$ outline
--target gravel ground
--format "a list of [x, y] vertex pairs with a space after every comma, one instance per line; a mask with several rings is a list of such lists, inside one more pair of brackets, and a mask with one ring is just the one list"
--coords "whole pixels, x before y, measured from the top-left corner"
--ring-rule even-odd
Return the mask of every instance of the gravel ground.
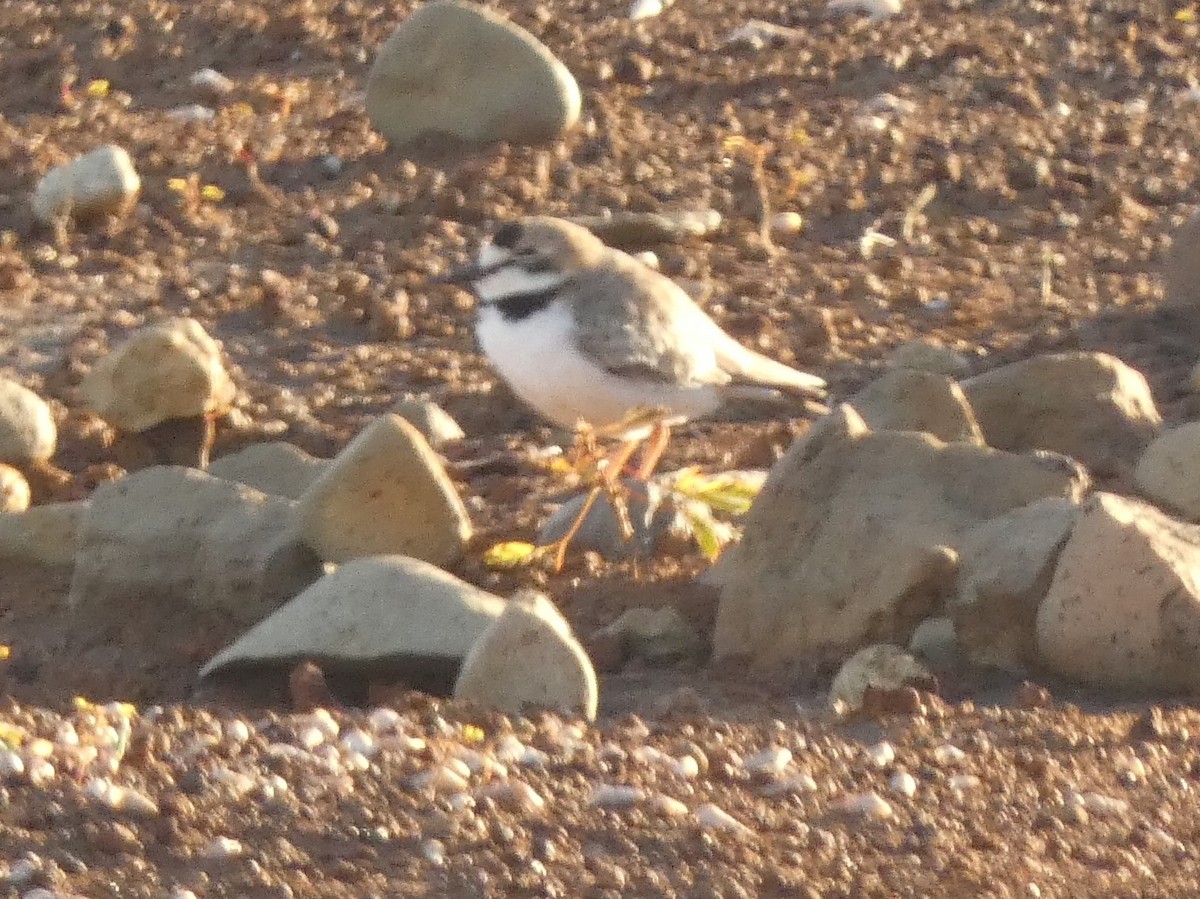
[[[892, 347], [922, 336], [960, 349], [977, 370], [1048, 349], [1109, 350], [1147, 374], [1169, 422], [1195, 417], [1200, 401], [1187, 387], [1200, 328], [1160, 311], [1159, 263], [1172, 231], [1197, 204], [1196, 15], [1189, 4], [1124, 0], [909, 0], [905, 13], [882, 23], [823, 19], [820, 3], [685, 0], [636, 27], [620, 2], [514, 0], [504, 6], [570, 66], [585, 93], [584, 123], [557, 147], [497, 149], [479, 158], [430, 165], [401, 159], [370, 132], [358, 102], [373, 51], [412, 5], [329, 0], [61, 3], [0, 1], [0, 371], [47, 396], [59, 417], [62, 477], [35, 484], [38, 501], [80, 496], [123, 471], [118, 444], [77, 395], [81, 374], [136, 325], [189, 313], [225, 343], [242, 391], [236, 415], [221, 424], [216, 455], [262, 439], [284, 439], [326, 456], [406, 391], [428, 392], [461, 422], [469, 438], [447, 453], [455, 464], [562, 440], [519, 406], [474, 352], [469, 298], [425, 280], [466, 253], [490, 220], [530, 212], [718, 210], [724, 226], [709, 238], [656, 248], [664, 272], [688, 283], [723, 327], [764, 352], [826, 376], [841, 395], [872, 379]], [[186, 700], [196, 667], [232, 636], [227, 624], [168, 617], [131, 621], [122, 644], [84, 660], [61, 657], [72, 621], [60, 612], [69, 573], [8, 567], [0, 575], [1, 687], [21, 702], [0, 714], [12, 753], [0, 760], [0, 858], [13, 894], [233, 896], [1184, 896], [1196, 893], [1193, 713], [1060, 708], [1011, 711], [1011, 689], [982, 710], [927, 699], [927, 713], [848, 723], [825, 719], [808, 672], [755, 680], [705, 667], [636, 671], [603, 679], [605, 720], [593, 730], [551, 720], [509, 723], [403, 697], [400, 717], [293, 718], [235, 720], [232, 711], [150, 706]], [[577, 557], [561, 577], [487, 571], [475, 550], [455, 573], [502, 594], [532, 581], [550, 591], [583, 637], [630, 606], [675, 603], [701, 630], [712, 628], [713, 594], [688, 583], [705, 565], [694, 553], [633, 566]], [[109, 140], [129, 149], [143, 177], [142, 205], [126, 221], [56, 234], [34, 226], [25, 196], [47, 168]], [[555, 488], [532, 466], [463, 466], [458, 481], [479, 530], [476, 548], [533, 535]], [[709, 422], [680, 430], [666, 464], [767, 465], [796, 432], [790, 424]], [[732, 137], [760, 146], [771, 210], [800, 212], [804, 229], [763, 245], [758, 185]], [[798, 28], [790, 42], [757, 50], [725, 46], [725, 36], [753, 17]], [[793, 753], [779, 792], [746, 761], [774, 746]], [[234, 93], [216, 102], [190, 85], [191, 74], [209, 65], [235, 80]], [[127, 737], [121, 711], [70, 710], [72, 695], [138, 703]], [[200, 101], [216, 108], [212, 124], [181, 122], [171, 111]], [[192, 177], [225, 192], [218, 201], [170, 185]], [[901, 768], [916, 782], [910, 797], [892, 784]]]
[[87, 896], [676, 896], [703, 897], [1147, 896], [1190, 895], [1199, 889], [1194, 789], [1200, 763], [1190, 733], [1200, 722], [1194, 711], [1091, 717], [1070, 706], [1041, 710], [976, 709], [970, 701], [952, 708], [927, 695], [912, 714], [841, 723], [806, 715], [739, 723], [677, 713], [657, 722], [631, 717], [590, 729], [554, 717], [512, 721], [450, 708], [416, 695], [391, 708], [344, 716], [324, 712], [248, 719], [225, 712], [156, 707], [139, 715], [118, 707], [81, 707], [66, 715], [12, 707], [3, 718], [26, 732], [23, 754], [0, 752], [8, 882], [24, 897], [78, 893]]

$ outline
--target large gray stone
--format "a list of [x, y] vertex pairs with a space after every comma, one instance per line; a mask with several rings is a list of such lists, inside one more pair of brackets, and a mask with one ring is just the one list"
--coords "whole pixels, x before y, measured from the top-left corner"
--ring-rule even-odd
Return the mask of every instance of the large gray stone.
[[1037, 653], [1041, 662], [1062, 675], [1105, 687], [1194, 691], [1200, 687], [1200, 527], [1178, 521], [1139, 500], [1102, 492], [1093, 495], [1076, 516], [1074, 526], [1057, 562], [1054, 579], [1036, 617]]
[[317, 558], [298, 544], [292, 527], [294, 503], [188, 468], [156, 465], [97, 488], [82, 516], [77, 539], [75, 571], [70, 594], [71, 608], [97, 613], [107, 610], [116, 621], [129, 614], [155, 614], [154, 610], [184, 605], [201, 612], [220, 612], [230, 620], [248, 626], [259, 621], [322, 574]]
[[569, 624], [547, 596], [530, 591], [516, 594], [507, 604], [503, 613], [475, 642], [463, 664], [454, 691], [455, 698], [476, 702], [513, 715], [526, 714], [535, 709], [545, 709], [582, 716], [588, 720], [595, 719], [598, 700], [597, 680], [591, 661], [572, 633]]
[[220, 347], [198, 322], [189, 318], [176, 318], [151, 325], [138, 331], [98, 363], [83, 381], [82, 390], [88, 406], [121, 431], [140, 433], [171, 419], [220, 414], [230, 409], [236, 394], [236, 389], [224, 366]]
[[943, 374], [908, 368], [896, 368], [884, 373], [848, 401], [872, 430], [895, 430], [925, 432], [947, 442], [958, 441], [984, 446], [984, 439], [978, 423], [959, 385]]
[[209, 473], [215, 477], [244, 484], [266, 493], [298, 500], [328, 465], [328, 461], [314, 457], [294, 445], [283, 442], [266, 442], [253, 445], [215, 460], [208, 467]]
[[201, 671], [201, 678], [235, 665], [294, 662], [312, 658], [353, 665], [392, 662], [401, 665], [441, 659], [457, 669], [475, 642], [504, 611], [504, 600], [460, 580], [430, 564], [402, 556], [383, 556], [353, 560], [336, 568], [214, 657]]
[[746, 518], [742, 542], [730, 548], [714, 638], [717, 657], [744, 656], [766, 665], [789, 664], [823, 650], [851, 651], [870, 642], [906, 642], [920, 620], [936, 613], [955, 586], [962, 535], [979, 523], [1046, 496], [1079, 497], [1087, 485], [1087, 475], [1075, 464], [1059, 456], [1012, 454], [909, 432], [871, 432], [850, 406], [842, 405], [793, 446], [775, 467]]
[[1126, 475], [1161, 428], [1162, 420], [1144, 376], [1115, 357], [1104, 353], [1074, 352], [1038, 356], [992, 370], [961, 382], [989, 446], [1014, 451], [1045, 449], [1070, 455], [1100, 475]]
[[79, 526], [88, 505], [86, 501], [43, 504], [32, 507], [21, 513], [0, 515], [0, 558], [50, 565], [68, 566], [74, 563]]
[[413, 426], [395, 414], [384, 414], [367, 426], [325, 469], [302, 495], [296, 511], [300, 536], [324, 561], [339, 562], [366, 556], [400, 554], [441, 565], [451, 565], [462, 557], [472, 529], [465, 506], [433, 450]]
[[1156, 504], [1168, 509], [1193, 522], [1200, 521], [1200, 422], [1191, 422], [1165, 432], [1152, 442], [1139, 459], [1135, 472], [1135, 481], [1139, 490]]
[[1051, 496], [978, 525], [966, 534], [960, 548], [960, 570], [957, 593], [948, 607], [958, 640], [972, 662], [1024, 674], [1035, 660], [1035, 626], [1038, 609], [1049, 589], [1058, 555], [1070, 532], [1079, 504], [1071, 499]]
[[582, 103], [578, 85], [564, 65], [532, 35], [494, 11], [462, 0], [433, 0], [422, 5], [400, 25], [379, 50], [369, 78], [366, 95], [366, 112], [374, 128], [401, 148], [427, 137], [448, 136], [469, 145], [504, 141], [516, 144], [541, 144], [558, 138], [577, 121]]

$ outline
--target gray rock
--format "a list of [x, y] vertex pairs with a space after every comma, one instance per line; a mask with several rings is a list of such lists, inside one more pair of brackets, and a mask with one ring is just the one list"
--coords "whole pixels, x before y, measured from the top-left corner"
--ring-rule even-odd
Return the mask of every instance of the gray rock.
[[472, 145], [504, 141], [516, 144], [542, 144], [558, 138], [577, 122], [582, 101], [577, 83], [566, 67], [532, 35], [492, 10], [460, 0], [430, 0], [409, 16], [381, 47], [370, 74], [366, 95], [366, 112], [374, 128], [400, 148], [426, 138], [444, 136]]
[[1101, 353], [1074, 352], [1039, 356], [1004, 366], [961, 382], [989, 446], [1012, 451], [1043, 449], [1062, 453], [1079, 460], [1099, 475], [1124, 475], [1159, 432], [1162, 421], [1144, 376], [1114, 357]]
[[74, 564], [79, 524], [89, 504], [85, 501], [37, 505], [19, 514], [0, 515], [0, 558], [50, 565], [68, 566]]
[[407, 397], [397, 402], [390, 411], [401, 416], [418, 430], [431, 446], [436, 449], [464, 438], [465, 434], [457, 422], [437, 404], [429, 400], [415, 397]]
[[1200, 422], [1191, 422], [1172, 429], [1162, 434], [1149, 445], [1139, 460], [1135, 472], [1135, 481], [1139, 490], [1156, 504], [1168, 509], [1193, 522], [1200, 521]]
[[1079, 506], [1074, 500], [1061, 497], [1045, 498], [978, 525], [966, 534], [960, 547], [960, 570], [957, 594], [947, 606], [959, 640], [970, 659], [977, 664], [999, 668], [1023, 675], [1035, 661], [1035, 624], [1039, 606], [1048, 592], [1059, 554], [1069, 534]]
[[624, 656], [633, 656], [652, 662], [670, 663], [681, 659], [699, 656], [705, 649], [704, 640], [692, 625], [672, 605], [656, 608], [638, 607], [626, 610], [614, 621], [600, 630], [598, 635], [603, 641], [614, 640]]
[[209, 473], [215, 477], [248, 485], [265, 493], [298, 500], [329, 464], [327, 460], [315, 458], [299, 448], [285, 442], [267, 442], [254, 445], [215, 460], [208, 468]]
[[472, 532], [467, 510], [438, 458], [418, 431], [406, 419], [387, 413], [368, 425], [328, 466], [303, 494], [297, 508], [298, 528], [302, 539], [325, 561], [336, 562], [372, 555], [406, 555], [443, 566], [460, 560]]
[[32, 211], [39, 221], [50, 224], [63, 215], [82, 219], [109, 214], [116, 215], [125, 213], [132, 207], [140, 190], [140, 179], [127, 152], [121, 147], [109, 144], [53, 169], [41, 179], [31, 198]]
[[504, 610], [505, 602], [425, 562], [400, 556], [382, 556], [352, 560], [326, 575], [211, 659], [200, 672], [203, 679], [233, 665], [290, 662], [313, 658], [365, 665], [390, 661], [401, 667], [439, 661], [457, 668], [476, 642]]
[[923, 340], [912, 340], [898, 346], [888, 356], [886, 362], [890, 368], [925, 371], [948, 376], [956, 379], [964, 376], [970, 371], [970, 363], [962, 354], [941, 344]]
[[53, 456], [57, 445], [57, 429], [49, 406], [34, 392], [15, 382], [5, 378], [0, 378], [0, 462], [20, 465], [25, 463], [46, 461]]
[[785, 664], [825, 649], [852, 650], [877, 639], [906, 642], [920, 620], [936, 612], [956, 586], [959, 548], [965, 533], [979, 523], [1046, 496], [1079, 497], [1087, 485], [1086, 473], [1062, 457], [1012, 454], [909, 432], [871, 432], [850, 406], [842, 405], [797, 442], [775, 467], [745, 520], [743, 540], [732, 549], [726, 566], [714, 640], [716, 657], [744, 656], [767, 665]]
[[[651, 557], [669, 535], [686, 533], [686, 525], [676, 505], [665, 497], [661, 486], [652, 481], [642, 485], [632, 479], [623, 479], [630, 492], [627, 499], [629, 516], [634, 532], [629, 540], [625, 539], [618, 514], [604, 495], [600, 496], [589, 511], [571, 544], [576, 551], [593, 551], [610, 560]], [[588, 496], [585, 492], [558, 506], [539, 530], [537, 541], [539, 545], [548, 545], [562, 538], [580, 514]]]
[[597, 680], [591, 661], [571, 632], [570, 626], [552, 601], [542, 594], [530, 591], [516, 594], [508, 602], [503, 613], [476, 641], [463, 664], [454, 691], [455, 698], [475, 702], [509, 714], [525, 714], [535, 709], [545, 709], [579, 715], [590, 721], [596, 717], [598, 698]]
[[1050, 589], [1038, 611], [1036, 626], [1038, 658], [1043, 664], [1062, 675], [1099, 686], [1166, 691], [1200, 689], [1200, 584], [1195, 573], [1200, 570], [1200, 527], [1177, 521], [1142, 501], [1102, 492], [1094, 494], [1078, 513], [1066, 544], [1060, 553]]
[[187, 468], [156, 465], [96, 488], [80, 522], [70, 604], [75, 611], [108, 612], [115, 622], [130, 614], [155, 614], [154, 609], [184, 605], [200, 611], [218, 611], [247, 626], [256, 623], [322, 574], [316, 556], [298, 546], [292, 527], [294, 503]]
[[897, 368], [885, 373], [847, 401], [859, 414], [870, 429], [926, 432], [946, 442], [964, 442], [984, 446], [983, 435], [960, 386], [945, 375], [913, 369]]
[[1164, 303], [1170, 306], [1185, 309], [1194, 309], [1200, 306], [1200, 211], [1196, 211], [1176, 232], [1163, 267]]
[[224, 366], [220, 347], [194, 319], [176, 318], [141, 329], [99, 362], [83, 381], [82, 390], [88, 406], [121, 431], [140, 433], [171, 419], [225, 413], [231, 406], [237, 391]]

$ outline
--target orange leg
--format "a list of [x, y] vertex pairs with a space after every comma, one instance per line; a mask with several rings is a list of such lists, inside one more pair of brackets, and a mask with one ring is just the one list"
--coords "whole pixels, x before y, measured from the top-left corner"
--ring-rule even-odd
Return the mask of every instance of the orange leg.
[[660, 421], [655, 423], [644, 445], [642, 457], [639, 465], [632, 474], [635, 479], [644, 481], [649, 479], [659, 463], [669, 443], [670, 433], [669, 427]]

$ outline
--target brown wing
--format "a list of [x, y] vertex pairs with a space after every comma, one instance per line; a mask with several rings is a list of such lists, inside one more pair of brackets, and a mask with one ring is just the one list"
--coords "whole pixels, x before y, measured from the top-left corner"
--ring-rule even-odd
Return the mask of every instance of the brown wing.
[[585, 279], [568, 284], [566, 289], [575, 291], [576, 340], [580, 351], [611, 373], [685, 385], [724, 385], [731, 379], [718, 363], [710, 330], [717, 327], [676, 283], [623, 254], [613, 253], [604, 267], [589, 270]]

